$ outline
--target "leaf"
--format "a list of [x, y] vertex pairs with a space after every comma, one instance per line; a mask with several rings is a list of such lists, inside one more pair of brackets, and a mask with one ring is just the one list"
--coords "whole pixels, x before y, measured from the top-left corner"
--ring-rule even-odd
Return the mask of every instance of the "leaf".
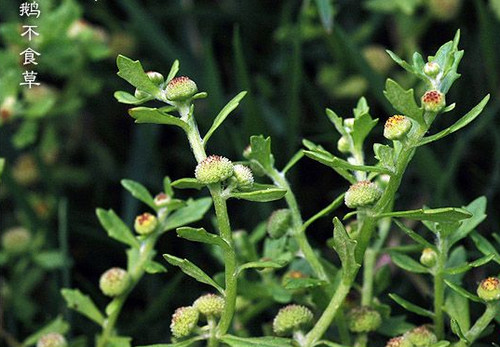
[[461, 287], [461, 286], [454, 283], [445, 279], [444, 281], [449, 287], [460, 295], [472, 301], [477, 302], [484, 302], [479, 297], [469, 292]]
[[500, 264], [500, 254], [495, 248], [488, 240], [478, 233], [473, 231], [470, 235], [472, 239], [478, 250], [482, 253], [487, 256], [491, 254], [495, 254], [493, 260], [499, 264]]
[[427, 273], [429, 272], [428, 268], [427, 268], [416, 261], [412, 258], [406, 255], [400, 253], [392, 252], [391, 253], [391, 258], [394, 263], [399, 267], [410, 272], [417, 273]]
[[246, 263], [240, 266], [239, 265], [238, 271], [240, 274], [243, 270], [250, 269], [262, 269], [271, 268], [275, 269], [284, 267], [287, 263], [286, 261], [282, 260], [280, 261], [255, 261]]
[[450, 321], [450, 326], [452, 330], [452, 332], [460, 338], [460, 340], [461, 340], [465, 342], [469, 342], [466, 338], [459, 324], [456, 320], [452, 318]]
[[479, 267], [486, 264], [495, 258], [495, 254], [490, 254], [488, 255], [480, 258], [470, 263], [466, 263], [460, 266], [450, 268], [446, 269], [446, 273], [453, 275], [455, 274], [459, 274], [467, 271], [475, 267]]
[[416, 74], [416, 72], [413, 66], [409, 64], [393, 52], [389, 50], [386, 50], [386, 51], [393, 60], [404, 69], [409, 72], [413, 74]]
[[67, 260], [62, 252], [58, 251], [44, 251], [35, 254], [33, 258], [34, 262], [41, 267], [48, 270], [51, 270], [64, 267], [68, 260]]
[[67, 304], [68, 308], [72, 309], [78, 312], [93, 321], [102, 326], [104, 323], [105, 318], [89, 296], [82, 293], [77, 289], [62, 289], [61, 293], [65, 300]]
[[69, 324], [64, 321], [62, 317], [58, 317], [52, 321], [33, 334], [29, 336], [22, 342], [22, 346], [28, 346], [35, 345], [40, 338], [45, 335], [49, 333], [55, 333], [66, 334], [69, 329]]
[[418, 243], [423, 246], [427, 248], [430, 248], [435, 249], [435, 246], [426, 240], [421, 236], [409, 228], [404, 225], [404, 224], [397, 220], [394, 220], [397, 226], [411, 238]]
[[307, 150], [303, 153], [308, 157], [335, 169], [340, 169], [357, 171], [370, 172], [374, 172], [387, 174], [391, 174], [392, 172], [386, 168], [377, 166], [358, 165], [352, 164], [329, 153], [327, 154], [324, 153], [326, 152], [307, 151]]
[[141, 184], [132, 180], [126, 179], [121, 180], [121, 185], [130, 192], [132, 196], [143, 202], [156, 211], [157, 207], [154, 202], [154, 199], [148, 190]]
[[103, 227], [107, 232], [110, 237], [123, 243], [127, 244], [132, 247], [139, 247], [139, 243], [135, 237], [133, 236], [132, 232], [128, 227], [116, 214], [113, 210], [106, 210], [98, 208], [96, 211], [97, 216], [100, 222]]
[[250, 145], [251, 151], [248, 157], [250, 160], [254, 160], [258, 163], [267, 171], [271, 170], [274, 165], [274, 160], [273, 156], [271, 152], [271, 138], [269, 137], [265, 138], [261, 135], [257, 136], [250, 136]]
[[202, 219], [205, 214], [211, 206], [212, 202], [211, 198], [208, 197], [195, 200], [190, 200], [186, 201], [186, 206], [181, 208], [168, 216], [165, 226], [163, 227], [163, 231], [166, 231], [178, 228], [178, 227], [183, 226]]
[[138, 60], [134, 61], [120, 54], [117, 58], [117, 65], [119, 70], [118, 75], [125, 80], [138, 89], [145, 92], [150, 94], [156, 98], [161, 98], [161, 92], [158, 86], [155, 85], [149, 78], [143, 69], [141, 64]]
[[163, 185], [164, 193], [169, 196], [172, 197], [174, 197], [174, 192], [172, 188], [172, 184], [171, 179], [167, 176], [165, 176], [163, 180]]
[[383, 213], [378, 215], [377, 218], [392, 217], [405, 218], [415, 220], [419, 220], [430, 221], [440, 223], [447, 223], [456, 222], [472, 217], [472, 214], [466, 210], [462, 208], [458, 208], [446, 207], [448, 208], [426, 209], [422, 209], [406, 211], [400, 211]]
[[353, 129], [351, 135], [354, 143], [354, 147], [360, 150], [363, 148], [363, 143], [365, 139], [370, 132], [375, 126], [378, 121], [378, 119], [373, 120], [369, 114], [369, 108], [367, 104], [366, 99], [363, 97], [359, 99], [357, 106], [353, 111], [355, 116], [353, 125]]
[[179, 118], [163, 112], [158, 109], [154, 108], [142, 107], [136, 107], [128, 110], [129, 115], [134, 118], [136, 123], [142, 123], [161, 124], [174, 125], [179, 127], [187, 131], [189, 126], [184, 121]]
[[284, 175], [304, 156], [304, 151], [301, 149], [293, 156], [285, 166], [282, 171], [283, 176]]
[[292, 290], [310, 288], [321, 286], [323, 286], [327, 284], [327, 282], [325, 281], [313, 278], [291, 278], [287, 277], [283, 282], [283, 286], [287, 289]]
[[151, 260], [144, 264], [144, 269], [148, 274], [152, 274], [163, 273], [167, 272], [167, 269], [161, 264], [155, 261]]
[[464, 238], [478, 226], [486, 217], [486, 207], [487, 201], [486, 197], [482, 196], [472, 201], [469, 205], [462, 207], [471, 213], [472, 213], [472, 217], [466, 220], [464, 220], [457, 230], [450, 235], [449, 239], [450, 247], [455, 243]]
[[304, 222], [302, 227], [304, 231], [305, 230], [314, 222], [319, 219], [331, 213], [344, 203], [344, 197], [345, 193], [344, 193], [340, 195], [335, 199], [335, 200], [326, 207], [307, 220], [308, 221]]
[[121, 103], [135, 105], [139, 105], [151, 100], [155, 98], [151, 97], [143, 98], [140, 99], [129, 93], [124, 91], [116, 91], [114, 94], [115, 99], [119, 102]]
[[414, 304], [413, 304], [397, 295], [391, 292], [388, 296], [401, 306], [407, 310], [421, 316], [428, 317], [433, 319], [434, 317], [434, 313], [428, 310], [422, 308]]
[[261, 184], [255, 184], [247, 191], [234, 191], [230, 193], [230, 197], [233, 198], [242, 199], [250, 201], [261, 202], [267, 202], [271, 201], [278, 200], [284, 197], [288, 190], [281, 188], [279, 188], [273, 185]]
[[195, 178], [181, 178], [171, 183], [171, 186], [178, 189], [195, 189], [199, 190], [206, 186], [204, 184], [200, 182]]
[[440, 139], [461, 129], [466, 126], [478, 117], [481, 113], [489, 100], [490, 96], [489, 94], [484, 97], [478, 105], [477, 105], [455, 123], [451, 126], [433, 135], [425, 137], [418, 143], [418, 146], [424, 145], [435, 141]]
[[469, 301], [465, 298], [454, 291], [447, 291], [447, 293], [444, 308], [448, 315], [455, 320], [460, 326], [463, 331], [468, 331], [470, 327], [470, 318]]
[[181, 271], [197, 280], [198, 281], [212, 286], [217, 289], [220, 293], [224, 295], [224, 289], [221, 287], [210, 277], [202, 270], [187, 259], [183, 259], [167, 254], [162, 255], [166, 260], [168, 262], [172, 265], [177, 266], [181, 269]]
[[378, 144], [380, 143], [376, 143], [372, 146], [375, 154], [375, 158], [380, 161], [379, 162], [381, 166], [392, 172], [395, 170], [394, 155], [394, 149], [391, 147], [386, 145]]
[[348, 280], [352, 279], [353, 275], [357, 272], [360, 266], [356, 261], [355, 256], [355, 250], [357, 243], [356, 241], [351, 239], [348, 234], [340, 220], [336, 216], [333, 220], [334, 227], [333, 242], [333, 246], [339, 257], [341, 261], [342, 265], [342, 276], [344, 280]]
[[382, 324], [377, 330], [377, 333], [392, 337], [397, 335], [401, 335], [415, 327], [411, 324], [406, 321], [406, 316], [392, 316], [383, 319]]
[[415, 100], [413, 88], [405, 91], [398, 83], [391, 79], [387, 79], [386, 84], [386, 88], [384, 94], [388, 100], [393, 106], [396, 110], [400, 112], [404, 115], [414, 120], [420, 124], [424, 124], [423, 113], [422, 109], [418, 107]]
[[322, 24], [324, 28], [327, 32], [331, 32], [333, 24], [334, 9], [333, 5], [332, 0], [315, 0], [315, 1]]
[[224, 121], [233, 110], [238, 107], [240, 102], [247, 93], [246, 91], [241, 92], [228, 102], [219, 113], [214, 120], [212, 125], [205, 135], [203, 139], [203, 143], [205, 146], [209, 139], [216, 130]]
[[165, 81], [166, 85], [167, 84], [175, 77], [179, 70], [179, 61], [176, 59], [173, 63]]
[[[4, 158], [0, 158], [0, 179], [1, 177], [1, 176], [5, 167], [5, 160]], [[0, 181], [1, 183], [1, 178]]]
[[269, 336], [263, 337], [252, 337], [248, 338], [229, 335], [223, 335], [220, 340], [225, 343], [232, 347], [292, 347], [292, 340], [278, 337], [273, 337]]
[[343, 125], [343, 119], [339, 116], [332, 110], [327, 108], [326, 110], [326, 114], [329, 119], [335, 127], [339, 133], [343, 136], [348, 136], [348, 134], [346, 130]]
[[205, 337], [203, 336], [198, 336], [191, 338], [180, 342], [168, 344], [158, 344], [146, 345], [136, 346], [139, 347], [188, 347], [193, 346], [193, 345], [196, 341], [200, 341], [205, 339]]
[[226, 250], [230, 247], [229, 246], [226, 241], [219, 236], [208, 232], [203, 228], [180, 227], [176, 231], [178, 236], [191, 241], [204, 243], [218, 246]]

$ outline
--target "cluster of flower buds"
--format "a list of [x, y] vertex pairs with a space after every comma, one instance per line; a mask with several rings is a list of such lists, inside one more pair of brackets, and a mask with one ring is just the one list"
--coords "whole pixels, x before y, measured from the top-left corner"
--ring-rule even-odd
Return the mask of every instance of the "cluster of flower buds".
[[350, 186], [344, 197], [345, 203], [347, 207], [352, 208], [364, 207], [372, 204], [376, 202], [380, 197], [382, 193], [380, 189], [377, 184], [369, 181], [360, 181]]
[[20, 254], [26, 252], [29, 248], [31, 240], [31, 233], [23, 227], [17, 227], [6, 230], [3, 234], [1, 241], [3, 249], [8, 253], [13, 254]]
[[300, 305], [296, 305], [292, 304], [284, 307], [280, 309], [273, 321], [273, 331], [278, 335], [290, 335], [294, 332], [300, 329], [311, 322], [313, 318], [313, 314], [307, 307]]
[[43, 335], [37, 342], [37, 343], [36, 347], [65, 347], [69, 346], [64, 336], [58, 333], [48, 333], [50, 334]]
[[238, 188], [250, 188], [254, 182], [253, 174], [250, 168], [244, 165], [238, 164], [234, 165], [228, 158], [216, 155], [211, 155], [200, 162], [195, 169], [195, 176], [198, 181], [204, 184], [211, 184], [225, 181], [231, 178]]
[[267, 225], [267, 231], [270, 237], [274, 239], [280, 238], [286, 234], [291, 225], [291, 211], [288, 209], [278, 209], [272, 213], [268, 220]]
[[101, 275], [99, 282], [99, 286], [102, 292], [107, 296], [113, 297], [118, 296], [124, 293], [129, 289], [131, 280], [129, 273], [125, 270], [121, 268], [115, 267], [108, 270]]
[[380, 313], [374, 309], [366, 306], [353, 308], [349, 313], [349, 328], [352, 332], [359, 333], [365, 333], [374, 331], [380, 327], [382, 320]]

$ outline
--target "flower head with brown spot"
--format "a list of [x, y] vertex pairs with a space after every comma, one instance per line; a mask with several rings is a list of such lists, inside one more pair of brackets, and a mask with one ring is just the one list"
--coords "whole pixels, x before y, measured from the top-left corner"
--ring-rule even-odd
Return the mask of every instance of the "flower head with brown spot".
[[387, 120], [384, 126], [384, 137], [390, 140], [401, 140], [411, 130], [412, 124], [410, 119], [402, 115], [394, 115]]
[[189, 78], [184, 76], [180, 76], [182, 77], [177, 77], [171, 80], [167, 85], [165, 91], [165, 95], [168, 100], [173, 101], [185, 101], [191, 98], [198, 90], [196, 83]]
[[153, 215], [149, 213], [144, 213], [136, 217], [134, 224], [134, 228], [137, 233], [143, 235], [147, 235], [152, 233], [156, 228], [158, 224], [157, 218]]
[[424, 108], [425, 111], [432, 112], [437, 112], [441, 110], [446, 104], [445, 95], [442, 93], [436, 90], [430, 90], [432, 91], [427, 91], [422, 97], [422, 104]]
[[495, 277], [490, 277], [483, 280], [478, 287], [477, 292], [478, 296], [485, 301], [489, 301], [500, 300], [500, 280]]

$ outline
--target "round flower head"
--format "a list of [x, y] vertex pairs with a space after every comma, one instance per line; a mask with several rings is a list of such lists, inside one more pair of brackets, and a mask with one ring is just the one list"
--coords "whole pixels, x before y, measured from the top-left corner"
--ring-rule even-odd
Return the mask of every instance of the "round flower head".
[[490, 277], [483, 280], [478, 287], [477, 292], [478, 296], [485, 301], [489, 301], [500, 300], [500, 280], [495, 277]]
[[177, 338], [181, 338], [190, 335], [193, 330], [196, 326], [198, 322], [199, 316], [198, 310], [193, 307], [189, 306], [187, 307], [182, 307], [178, 308], [172, 316], [170, 327], [173, 336]]
[[420, 347], [420, 346], [425, 347], [437, 342], [437, 336], [425, 326], [421, 326], [413, 329], [406, 333], [403, 337], [415, 346]]
[[253, 174], [250, 168], [244, 165], [239, 164], [235, 164], [237, 165], [234, 165], [234, 176], [237, 182], [238, 187], [243, 188], [248, 188], [252, 186], [254, 182], [254, 179]]
[[344, 197], [345, 203], [349, 208], [354, 208], [366, 206], [372, 204], [377, 201], [380, 197], [382, 192], [375, 183], [368, 181], [360, 181], [350, 186]]
[[36, 346], [39, 347], [67, 347], [67, 342], [63, 335], [62, 335], [58, 333], [48, 333], [50, 334], [43, 335], [38, 341]]
[[404, 336], [398, 336], [400, 337], [395, 337], [390, 339], [387, 343], [385, 347], [413, 347], [413, 344], [407, 340]]
[[386, 122], [384, 126], [384, 137], [390, 140], [401, 140], [410, 130], [412, 126], [412, 123], [410, 119], [404, 116], [400, 115], [396, 115], [389, 118]]
[[122, 294], [129, 288], [130, 282], [130, 276], [127, 271], [121, 268], [116, 267], [108, 270], [101, 275], [99, 282], [99, 286], [102, 292], [106, 295], [111, 297], [118, 296]]
[[234, 170], [232, 162], [228, 159], [224, 157], [216, 155], [211, 155], [202, 161], [198, 164], [195, 170], [195, 176], [200, 182], [204, 184], [208, 184], [215, 183], [223, 181], [227, 179], [233, 175]]
[[225, 302], [223, 298], [217, 295], [213, 294], [207, 294], [200, 297], [193, 303], [193, 307], [197, 309], [200, 313], [206, 316], [220, 316], [223, 311], [225, 306]]
[[175, 101], [184, 101], [190, 99], [198, 91], [196, 83], [189, 78], [184, 76], [180, 77], [177, 77], [171, 80], [167, 85], [165, 91], [165, 95], [168, 100]]
[[349, 141], [345, 136], [341, 136], [337, 143], [337, 147], [340, 152], [343, 153], [349, 153], [350, 151], [350, 145]]
[[286, 335], [292, 333], [292, 332], [301, 328], [301, 326], [305, 325], [311, 322], [313, 318], [313, 314], [307, 307], [299, 305], [288, 305], [281, 309], [280, 310], [274, 319], [273, 324], [273, 330], [276, 334], [281, 335]]
[[432, 62], [427, 62], [424, 67], [424, 71], [425, 75], [426, 75], [433, 78], [434, 77], [436, 77], [440, 71], [440, 67], [438, 63]]
[[349, 314], [349, 329], [353, 332], [359, 333], [375, 331], [381, 324], [382, 320], [381, 316], [379, 312], [371, 308], [363, 306], [364, 307], [357, 307], [351, 310]]
[[420, 263], [426, 266], [431, 267], [435, 265], [437, 261], [437, 253], [431, 248], [424, 248], [420, 257]]
[[170, 196], [169, 196], [163, 192], [158, 194], [154, 197], [154, 204], [158, 207], [165, 207], [171, 200]]
[[424, 108], [425, 111], [432, 112], [437, 112], [441, 110], [446, 104], [445, 95], [442, 93], [436, 90], [430, 90], [432, 91], [427, 91], [422, 97], [422, 104]]
[[143, 235], [147, 235], [152, 233], [156, 228], [158, 224], [157, 218], [153, 215], [149, 213], [143, 213], [135, 218], [134, 227], [135, 230], [138, 234]]
[[148, 71], [147, 74], [148, 77], [154, 84], [159, 85], [164, 82], [164, 77], [162, 74], [155, 71]]
[[31, 235], [29, 231], [22, 227], [16, 227], [8, 230], [3, 233], [2, 238], [2, 245], [5, 251], [12, 254], [19, 254], [25, 252], [29, 247], [31, 239]]
[[273, 212], [269, 218], [267, 225], [267, 231], [270, 237], [274, 239], [280, 238], [285, 235], [291, 223], [291, 211], [288, 209], [280, 209]]

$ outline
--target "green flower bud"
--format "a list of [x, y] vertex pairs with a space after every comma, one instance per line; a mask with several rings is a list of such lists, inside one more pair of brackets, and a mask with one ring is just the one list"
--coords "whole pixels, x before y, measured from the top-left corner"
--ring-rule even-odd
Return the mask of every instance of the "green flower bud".
[[362, 50], [363, 55], [365, 59], [368, 63], [372, 69], [381, 74], [385, 75], [389, 70], [393, 64], [393, 61], [382, 46], [378, 45], [370, 45]]
[[490, 277], [483, 280], [478, 287], [477, 291], [477, 295], [483, 300], [488, 301], [500, 300], [500, 280], [495, 277]]
[[349, 208], [354, 208], [366, 206], [372, 204], [377, 201], [380, 197], [382, 193], [376, 184], [369, 181], [360, 181], [350, 186], [344, 197], [345, 203]]
[[207, 294], [200, 297], [193, 303], [193, 307], [197, 309], [200, 313], [206, 316], [220, 316], [224, 309], [225, 303], [224, 299], [220, 296], [213, 294]]
[[16, 227], [7, 230], [3, 233], [2, 238], [2, 245], [6, 252], [13, 254], [19, 254], [23, 253], [29, 249], [31, 239], [31, 235], [29, 231], [22, 227]]
[[135, 218], [134, 227], [135, 230], [138, 234], [143, 235], [147, 235], [152, 233], [156, 228], [158, 224], [157, 218], [153, 215], [149, 213], [143, 213]]
[[413, 347], [413, 344], [407, 340], [404, 336], [398, 336], [400, 337], [395, 337], [390, 339], [387, 343], [385, 347]]
[[364, 306], [354, 308], [350, 311], [348, 319], [349, 319], [349, 329], [353, 332], [359, 333], [375, 331], [381, 324], [382, 320], [381, 316], [379, 312], [369, 307]]
[[413, 329], [406, 333], [404, 337], [415, 346], [419, 347], [420, 346], [428, 346], [432, 344], [437, 342], [437, 336], [425, 326], [421, 326]]
[[420, 257], [420, 263], [428, 267], [432, 267], [436, 264], [438, 255], [437, 254], [432, 248], [424, 248]]
[[183, 76], [181, 77], [177, 77], [171, 80], [167, 85], [165, 91], [165, 95], [168, 100], [175, 101], [185, 101], [191, 98], [198, 90], [196, 83], [187, 77]]
[[155, 71], [149, 71], [146, 73], [148, 77], [154, 84], [159, 85], [163, 83], [164, 81], [164, 77], [162, 74]]
[[211, 155], [202, 161], [198, 164], [195, 170], [195, 176], [200, 182], [204, 184], [208, 184], [220, 182], [225, 180], [232, 176], [234, 172], [234, 168], [232, 162], [228, 159], [224, 157], [216, 155]]
[[299, 330], [302, 326], [307, 324], [311, 322], [313, 318], [313, 314], [307, 307], [299, 305], [288, 305], [281, 309], [280, 310], [274, 319], [273, 324], [273, 330], [276, 334], [281, 335], [286, 335], [291, 333], [296, 330]]
[[445, 95], [442, 93], [436, 90], [430, 90], [432, 91], [427, 91], [422, 97], [422, 104], [424, 108], [425, 111], [432, 112], [437, 112], [444, 108], [446, 104]]
[[350, 149], [350, 144], [348, 139], [344, 136], [341, 136], [337, 143], [337, 147], [340, 152], [343, 153], [349, 153], [351, 148]]
[[189, 306], [190, 307], [182, 307], [178, 308], [172, 316], [170, 327], [173, 336], [177, 338], [181, 338], [190, 335], [193, 330], [196, 326], [198, 322], [199, 316], [198, 310], [193, 307]]
[[68, 345], [66, 340], [63, 335], [62, 335], [58, 333], [48, 333], [50, 334], [43, 335], [38, 341], [36, 346], [39, 347], [67, 347]]
[[412, 126], [411, 120], [407, 117], [400, 115], [396, 115], [389, 118], [386, 122], [384, 126], [384, 137], [390, 140], [399, 140], [403, 139], [410, 130]]
[[267, 224], [267, 231], [270, 237], [274, 239], [280, 238], [285, 235], [287, 231], [291, 224], [291, 211], [288, 209], [280, 209], [273, 212], [269, 218]]
[[461, 6], [461, 0], [428, 0], [429, 11], [433, 16], [435, 18], [442, 21], [447, 21], [455, 18], [458, 13]]
[[169, 204], [170, 200], [171, 202], [171, 197], [166, 194], [162, 192], [162, 193], [157, 194], [154, 198], [154, 204], [158, 207], [164, 207]]
[[234, 165], [234, 176], [236, 180], [237, 184], [239, 188], [248, 188], [252, 186], [254, 182], [254, 179], [253, 174], [250, 168], [244, 165], [239, 164], [235, 164], [237, 165]]
[[432, 78], [436, 77], [440, 71], [440, 65], [434, 62], [427, 62], [424, 67], [424, 74]]
[[113, 297], [118, 296], [122, 294], [129, 288], [130, 282], [130, 276], [127, 271], [121, 268], [115, 267], [108, 270], [101, 275], [99, 282], [99, 286], [102, 292], [107, 296]]

